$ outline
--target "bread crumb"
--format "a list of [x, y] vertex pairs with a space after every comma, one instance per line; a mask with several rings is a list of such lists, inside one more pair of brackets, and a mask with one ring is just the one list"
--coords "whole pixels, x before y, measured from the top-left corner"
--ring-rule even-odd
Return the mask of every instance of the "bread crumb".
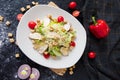
[[73, 71], [69, 71], [69, 73], [71, 76], [74, 72]]
[[13, 35], [12, 33], [8, 33], [8, 37], [10, 38], [14, 36]]
[[19, 52], [18, 54], [17, 52], [15, 55], [16, 58], [19, 58], [20, 56]]
[[31, 7], [32, 6], [28, 5], [27, 4], [26, 9], [30, 9]]
[[0, 15], [0, 21], [3, 21], [4, 19], [4, 17]]
[[21, 9], [20, 7], [21, 12], [25, 12], [25, 8], [23, 6]]
[[38, 5], [40, 3], [36, 2], [35, 5]]
[[11, 24], [10, 21], [6, 21], [6, 25], [9, 26]]
[[12, 44], [13, 43], [15, 42], [14, 38], [10, 38], [9, 40]]
[[32, 5], [36, 5], [36, 2], [34, 1], [32, 1]]

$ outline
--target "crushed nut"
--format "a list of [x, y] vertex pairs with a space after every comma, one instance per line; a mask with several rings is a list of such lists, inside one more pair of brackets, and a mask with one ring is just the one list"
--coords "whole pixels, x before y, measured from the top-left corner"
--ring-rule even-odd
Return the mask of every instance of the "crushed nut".
[[31, 7], [32, 6], [28, 5], [27, 4], [26, 9], [30, 9]]
[[25, 12], [26, 9], [23, 7], [19, 9], [22, 11], [20, 12]]
[[12, 33], [8, 33], [8, 37], [10, 38], [14, 36], [13, 35]]
[[4, 17], [0, 15], [0, 21], [3, 21]]
[[11, 38], [8, 40], [12, 43], [14, 43], [16, 41], [12, 38]]
[[36, 2], [34, 1], [32, 1], [32, 5], [36, 5]]
[[16, 58], [19, 58], [20, 56], [19, 52], [18, 54], [17, 52], [15, 55]]
[[6, 25], [9, 26], [11, 24], [10, 21], [6, 21]]

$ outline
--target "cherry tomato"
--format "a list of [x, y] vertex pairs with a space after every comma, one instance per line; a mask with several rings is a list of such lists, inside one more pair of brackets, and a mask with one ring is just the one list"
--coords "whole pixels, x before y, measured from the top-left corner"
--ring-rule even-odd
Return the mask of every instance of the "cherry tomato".
[[74, 10], [72, 14], [74, 17], [78, 17], [80, 15], [80, 11], [76, 10], [75, 11]]
[[36, 25], [37, 24], [33, 21], [29, 21], [28, 24], [28, 25], [30, 29], [34, 29]]
[[20, 21], [23, 15], [24, 14], [18, 14], [17, 17], [16, 17], [18, 21]]
[[74, 1], [73, 1], [69, 3], [69, 8], [71, 9], [75, 9], [77, 5], [78, 4]]
[[71, 41], [70, 46], [71, 46], [75, 47], [76, 45], [74, 41]]
[[96, 53], [94, 52], [90, 52], [89, 51], [88, 56], [90, 59], [94, 59], [96, 57]]
[[59, 16], [57, 19], [58, 22], [63, 22], [64, 21], [64, 17], [63, 16]]
[[51, 56], [50, 55], [48, 52], [44, 52], [43, 55], [45, 59], [47, 59]]

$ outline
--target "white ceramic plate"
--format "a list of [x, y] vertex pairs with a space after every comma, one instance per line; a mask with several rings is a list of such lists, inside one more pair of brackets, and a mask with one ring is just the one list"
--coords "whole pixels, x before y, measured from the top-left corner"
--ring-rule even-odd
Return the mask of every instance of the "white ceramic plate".
[[[85, 30], [79, 21], [70, 14], [67, 12], [61, 9], [55, 8], [50, 6], [44, 5], [38, 5], [33, 7], [25, 13], [18, 25], [16, 35], [16, 39], [19, 47], [23, 52], [26, 56], [35, 62], [43, 66], [51, 68], [67, 68], [71, 66], [72, 66], [78, 62], [82, 55], [84, 51], [86, 43], [86, 32]], [[76, 44], [75, 48], [70, 52], [69, 56], [62, 57], [59, 59], [55, 60], [51, 58], [50, 59], [46, 59], [40, 54], [35, 50], [34, 51], [32, 43], [31, 41], [28, 36], [29, 36], [30, 30], [28, 27], [28, 22], [32, 20], [35, 21], [39, 18], [42, 19], [46, 16], [48, 16], [46, 15], [50, 14], [55, 18], [56, 18], [61, 15], [62, 17], [63, 15], [64, 19], [71, 23], [74, 28], [76, 31], [76, 37], [77, 35], [76, 41], [75, 39]]]

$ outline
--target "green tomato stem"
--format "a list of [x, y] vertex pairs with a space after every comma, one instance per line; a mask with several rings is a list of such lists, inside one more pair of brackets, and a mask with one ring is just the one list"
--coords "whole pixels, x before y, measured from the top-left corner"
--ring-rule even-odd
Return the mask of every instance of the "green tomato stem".
[[95, 26], [96, 24], [97, 26], [97, 23], [94, 16], [93, 15], [92, 20]]

